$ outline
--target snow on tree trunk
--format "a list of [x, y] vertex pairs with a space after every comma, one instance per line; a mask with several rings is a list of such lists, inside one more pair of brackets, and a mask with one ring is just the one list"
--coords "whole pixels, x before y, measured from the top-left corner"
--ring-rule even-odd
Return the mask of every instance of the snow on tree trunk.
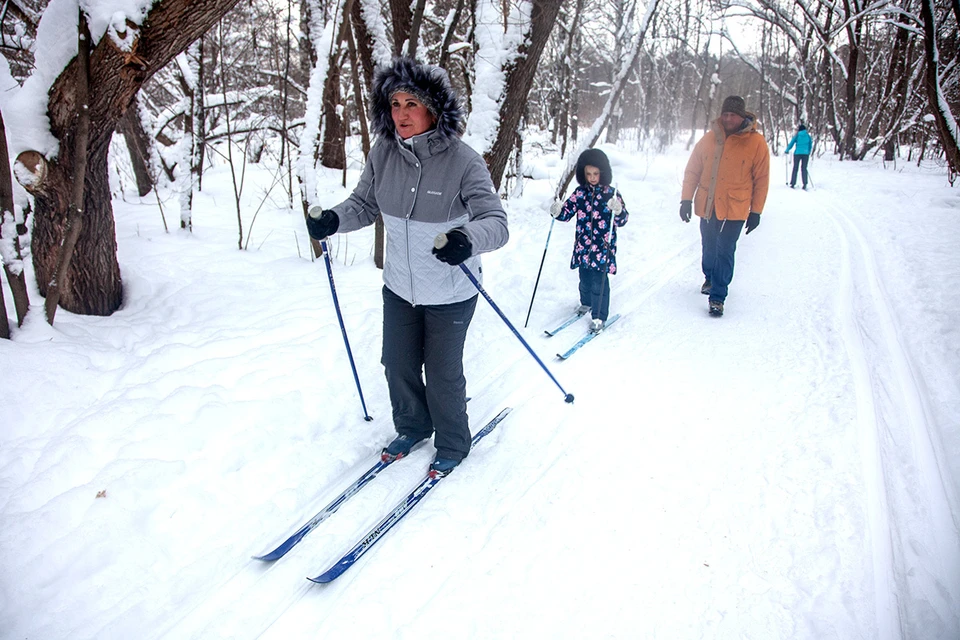
[[308, 11], [305, 15], [308, 42], [314, 61], [309, 77], [304, 119], [304, 130], [300, 143], [297, 169], [305, 215], [310, 207], [318, 205], [316, 174], [320, 148], [320, 130], [324, 83], [327, 73], [327, 66], [329, 59], [326, 53], [330, 50], [335, 26], [332, 22], [324, 23], [322, 10], [317, 0], [306, 0], [303, 7]]
[[198, 120], [203, 117], [200, 105], [203, 99], [203, 88], [200, 83], [199, 68], [202, 63], [200, 45], [197, 41], [189, 47], [188, 51], [177, 55], [178, 78], [184, 98], [184, 119], [182, 136], [178, 142], [176, 156], [178, 160], [174, 171], [175, 179], [174, 189], [178, 194], [180, 213], [180, 227], [192, 232], [192, 196], [196, 185], [200, 167], [198, 148], [202, 141], [198, 139]]
[[[20, 235], [25, 232], [25, 225], [17, 222], [15, 214], [16, 209], [14, 201], [13, 189], [4, 121], [0, 112], [0, 261], [3, 265], [7, 280], [11, 290], [18, 319], [18, 326], [22, 325], [29, 307], [29, 301], [23, 269]], [[0, 337], [9, 338], [10, 334], [5, 305], [0, 309], [0, 321], [3, 325]], [[0, 292], [0, 299], [4, 298]]]
[[477, 35], [480, 51], [476, 57], [477, 65], [473, 107], [467, 127], [466, 142], [484, 155], [494, 184], [499, 189], [507, 163], [515, 145], [519, 127], [541, 55], [556, 21], [561, 3], [547, 0], [518, 3], [517, 9], [504, 17], [507, 27], [505, 33], [500, 26], [494, 27], [493, 16], [499, 14], [496, 2], [483, 2], [478, 6]]
[[[113, 20], [110, 33], [98, 41], [90, 55], [90, 85], [95, 88], [88, 103], [90, 118], [90, 141], [86, 156], [87, 172], [84, 188], [82, 226], [71, 265], [61, 286], [60, 306], [72, 312], [91, 315], [107, 315], [118, 309], [122, 299], [121, 279], [116, 253], [116, 240], [107, 166], [109, 142], [119, 120], [130, 105], [143, 83], [200, 36], [235, 4], [238, 0], [160, 0], [152, 5], [145, 17], [133, 16]], [[74, 174], [79, 162], [69, 142], [77, 111], [77, 85], [82, 70], [74, 57], [56, 76], [48, 93], [47, 112], [50, 133], [59, 146], [46, 151], [44, 180], [31, 182], [28, 188], [34, 196], [35, 210], [32, 247], [38, 285], [43, 296], [56, 272], [61, 244], [64, 240], [66, 220]]]

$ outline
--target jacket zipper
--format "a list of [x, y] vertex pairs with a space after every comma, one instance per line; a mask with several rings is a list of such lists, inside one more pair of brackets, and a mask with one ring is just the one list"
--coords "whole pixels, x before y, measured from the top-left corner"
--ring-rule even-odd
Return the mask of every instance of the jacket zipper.
[[420, 161], [413, 149], [413, 145], [416, 141], [411, 142], [410, 152], [415, 156], [415, 166], [418, 170], [416, 185], [414, 188], [414, 197], [410, 209], [405, 217], [406, 253], [406, 258], [408, 266], [408, 271], [410, 283], [411, 299], [412, 306], [416, 306], [416, 302], [417, 298], [414, 283], [414, 275], [411, 260], [411, 250], [410, 241], [409, 222], [413, 212], [418, 194], [419, 186], [422, 175], [422, 169]]

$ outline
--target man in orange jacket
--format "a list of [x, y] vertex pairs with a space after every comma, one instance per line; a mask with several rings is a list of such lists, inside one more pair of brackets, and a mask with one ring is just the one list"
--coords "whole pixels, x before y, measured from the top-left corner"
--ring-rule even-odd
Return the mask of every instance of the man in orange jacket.
[[711, 128], [697, 143], [686, 165], [682, 189], [680, 216], [684, 222], [689, 222], [694, 211], [699, 218], [702, 243], [702, 268], [705, 278], [700, 292], [709, 296], [709, 314], [715, 316], [722, 316], [729, 285], [733, 276], [736, 245], [745, 221], [747, 234], [751, 233], [759, 224], [769, 185], [769, 150], [759, 129], [756, 116], [746, 111], [743, 97], [729, 96], [724, 100], [720, 117], [712, 123]]

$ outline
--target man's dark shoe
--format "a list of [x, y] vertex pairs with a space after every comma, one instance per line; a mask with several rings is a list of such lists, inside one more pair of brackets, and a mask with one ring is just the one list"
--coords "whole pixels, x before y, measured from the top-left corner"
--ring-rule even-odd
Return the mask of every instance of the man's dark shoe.
[[705, 295], [709, 295], [711, 291], [711, 281], [708, 279], [706, 279], [701, 287], [701, 293]]
[[722, 301], [714, 300], [709, 300], [709, 315], [719, 317], [723, 315], [723, 309], [724, 305]]
[[404, 435], [398, 435], [387, 447], [382, 450], [381, 457], [382, 461], [387, 462], [391, 462], [408, 455], [414, 446], [423, 440]]

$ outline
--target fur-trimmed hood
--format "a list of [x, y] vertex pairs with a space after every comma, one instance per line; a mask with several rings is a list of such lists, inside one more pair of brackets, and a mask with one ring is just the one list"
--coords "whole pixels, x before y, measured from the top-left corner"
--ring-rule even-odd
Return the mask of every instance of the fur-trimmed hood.
[[424, 103], [437, 118], [436, 130], [442, 138], [457, 138], [465, 131], [466, 117], [459, 97], [451, 86], [447, 73], [442, 68], [421, 63], [409, 57], [397, 57], [391, 64], [377, 68], [374, 77], [371, 105], [371, 118], [373, 131], [380, 137], [395, 137], [396, 130], [391, 113], [391, 99], [394, 93], [406, 89], [411, 89], [410, 93], [425, 98]]
[[611, 166], [605, 153], [599, 149], [592, 148], [584, 150], [578, 158], [576, 170], [576, 179], [581, 186], [588, 186], [589, 184], [585, 176], [585, 170], [586, 166], [594, 166], [600, 170], [600, 179], [599, 184], [606, 186], [612, 184], [613, 179]]

